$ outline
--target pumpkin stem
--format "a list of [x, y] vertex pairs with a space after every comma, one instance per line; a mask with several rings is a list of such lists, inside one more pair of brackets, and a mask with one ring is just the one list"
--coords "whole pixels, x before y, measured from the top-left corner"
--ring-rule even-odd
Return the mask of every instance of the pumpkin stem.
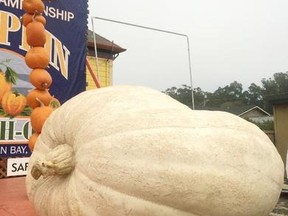
[[62, 176], [70, 174], [74, 168], [75, 167], [74, 152], [73, 148], [70, 145], [66, 144], [62, 144], [57, 146], [53, 149], [46, 155], [44, 160], [40, 160], [36, 161], [34, 165], [32, 167], [31, 173], [32, 177], [36, 180], [40, 178], [41, 174], [44, 178], [51, 176], [62, 175]]
[[60, 107], [61, 105], [60, 101], [58, 99], [54, 98], [54, 95], [53, 98], [50, 100], [49, 105], [51, 107], [54, 109], [56, 109]]
[[32, 20], [33, 22], [36, 21], [36, 16], [43, 14], [41, 13], [40, 13], [36, 10], [32, 17]]
[[44, 89], [45, 88], [48, 86], [48, 83], [44, 82], [46, 83], [42, 83], [41, 85]]

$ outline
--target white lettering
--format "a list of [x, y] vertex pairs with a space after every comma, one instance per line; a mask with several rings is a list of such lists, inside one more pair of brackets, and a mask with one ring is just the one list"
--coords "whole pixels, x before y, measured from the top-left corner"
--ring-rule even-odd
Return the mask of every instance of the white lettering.
[[7, 146], [1, 146], [0, 144], [0, 155], [7, 155], [8, 150]]
[[22, 9], [22, 1], [20, 0], [0, 0], [0, 3], [2, 3], [7, 7], [15, 8], [18, 9]]
[[[44, 11], [44, 15], [48, 17], [54, 18], [60, 20], [69, 22], [75, 18], [74, 14], [70, 11], [58, 9], [58, 8], [46, 6]], [[22, 0], [0, 0], [0, 4], [3, 4], [4, 6], [13, 8], [22, 10]]]
[[25, 153], [27, 146], [20, 146], [22, 153]]
[[74, 20], [74, 14], [72, 12], [68, 12], [68, 21], [72, 20], [73, 18]]
[[6, 7], [7, 5], [7, 4], [6, 0], [0, 0], [0, 3], [3, 3]]
[[9, 7], [18, 8], [20, 7], [20, 1], [16, 0], [8, 0], [8, 5]]
[[11, 146], [10, 149], [10, 153], [11, 155], [16, 154], [25, 154], [26, 148], [28, 146]]
[[50, 7], [46, 6], [44, 12], [45, 16], [53, 18], [60, 20], [66, 21], [70, 22], [75, 17], [73, 13], [69, 11], [63, 10], [57, 9], [59, 8]]

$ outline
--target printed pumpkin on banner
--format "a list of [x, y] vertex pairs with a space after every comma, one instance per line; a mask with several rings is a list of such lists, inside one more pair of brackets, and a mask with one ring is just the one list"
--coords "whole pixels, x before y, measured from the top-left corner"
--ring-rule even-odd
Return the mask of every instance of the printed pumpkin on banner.
[[10, 66], [11, 59], [5, 59], [0, 62], [0, 116], [2, 113], [2, 115], [10, 117], [14, 117], [18, 115], [24, 111], [26, 104], [26, 97], [22, 94], [18, 92], [16, 88], [12, 87], [17, 84], [18, 76], [19, 76], [17, 72], [12, 68]]

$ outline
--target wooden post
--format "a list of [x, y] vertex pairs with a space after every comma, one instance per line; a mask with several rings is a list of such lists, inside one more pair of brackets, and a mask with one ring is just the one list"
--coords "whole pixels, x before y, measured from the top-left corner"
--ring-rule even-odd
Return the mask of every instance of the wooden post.
[[100, 84], [92, 69], [90, 64], [87, 58], [86, 59], [86, 65], [90, 73], [95, 84], [97, 88], [100, 88]]

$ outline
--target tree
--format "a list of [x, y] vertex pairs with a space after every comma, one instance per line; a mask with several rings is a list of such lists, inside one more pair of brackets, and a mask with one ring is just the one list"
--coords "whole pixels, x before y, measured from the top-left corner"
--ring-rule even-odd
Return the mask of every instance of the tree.
[[250, 105], [256, 105], [262, 108], [263, 108], [264, 103], [263, 102], [262, 88], [254, 83], [252, 83], [248, 88], [248, 90], [243, 92], [243, 96], [244, 98], [245, 104]]
[[[194, 101], [196, 109], [217, 108], [223, 108], [239, 106], [246, 105], [256, 105], [265, 110], [273, 114], [273, 108], [269, 101], [274, 97], [281, 94], [288, 94], [288, 72], [284, 73], [280, 72], [274, 74], [272, 78], [266, 79], [265, 78], [261, 80], [262, 86], [259, 86], [253, 83], [248, 87], [248, 90], [244, 91], [241, 83], [235, 81], [224, 87], [220, 87], [215, 91], [213, 93], [209, 92], [205, 92], [199, 87], [193, 89], [194, 97]], [[183, 84], [181, 88], [172, 87], [164, 91], [164, 92], [187, 106], [192, 107], [191, 87]]]
[[242, 93], [243, 89], [242, 84], [237, 82], [238, 81], [235, 81], [227, 85], [223, 88], [219, 87], [213, 94], [209, 94], [207, 105], [211, 107], [221, 107], [221, 105], [222, 105], [229, 102], [229, 106], [236, 106], [237, 105], [238, 106], [244, 102], [244, 98]]
[[281, 72], [273, 74], [273, 78], [266, 79], [262, 79], [262, 89], [263, 103], [264, 109], [271, 113], [273, 112], [273, 108], [271, 102], [270, 104], [269, 100], [276, 96], [283, 94], [288, 94], [288, 72], [283, 73]]
[[178, 96], [177, 93], [178, 89], [176, 87], [172, 87], [167, 89], [162, 93], [164, 93], [177, 100], [178, 100]]
[[[192, 108], [192, 94], [191, 87], [183, 84], [181, 88], [178, 88], [174, 87], [166, 89], [164, 92], [165, 93], [173, 98], [186, 105]], [[202, 89], [198, 87], [193, 89], [193, 92], [195, 107], [203, 107], [205, 104], [205, 97], [206, 93], [201, 90]]]

